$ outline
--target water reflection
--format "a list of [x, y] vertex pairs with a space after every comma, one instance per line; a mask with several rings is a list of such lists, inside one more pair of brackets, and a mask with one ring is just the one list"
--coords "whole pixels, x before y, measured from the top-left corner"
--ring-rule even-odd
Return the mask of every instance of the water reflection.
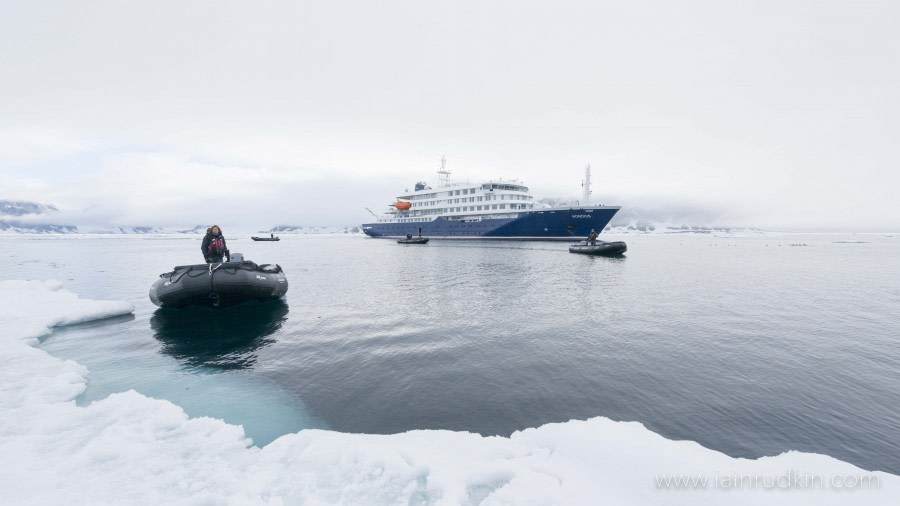
[[224, 310], [190, 307], [182, 309], [157, 309], [149, 321], [156, 337], [162, 345], [162, 352], [177, 359], [186, 365], [196, 367], [203, 366], [221, 369], [243, 369], [252, 367], [256, 362], [258, 350], [275, 342], [272, 336], [286, 320], [289, 309], [283, 299], [264, 303], [247, 303]]

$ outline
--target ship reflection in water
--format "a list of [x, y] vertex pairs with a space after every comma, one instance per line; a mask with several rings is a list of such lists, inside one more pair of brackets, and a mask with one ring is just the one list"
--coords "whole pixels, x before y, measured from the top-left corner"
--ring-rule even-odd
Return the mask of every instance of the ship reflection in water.
[[277, 300], [264, 303], [247, 303], [224, 310], [190, 307], [182, 309], [158, 309], [149, 320], [156, 339], [162, 344], [162, 353], [173, 357], [188, 367], [212, 367], [220, 369], [245, 369], [255, 366], [258, 350], [275, 342], [272, 336], [286, 322], [289, 307], [283, 300]]

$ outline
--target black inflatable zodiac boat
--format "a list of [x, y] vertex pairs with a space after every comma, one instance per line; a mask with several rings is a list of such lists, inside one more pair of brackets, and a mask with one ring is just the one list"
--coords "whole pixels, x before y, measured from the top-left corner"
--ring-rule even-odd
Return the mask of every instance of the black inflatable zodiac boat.
[[265, 301], [282, 297], [288, 291], [288, 284], [285, 274], [279, 265], [264, 264], [259, 265], [251, 261], [244, 261], [241, 254], [235, 254], [226, 262], [215, 264], [205, 264], [177, 266], [170, 272], [161, 274], [159, 279], [150, 288], [149, 295], [151, 302], [158, 306], [168, 308], [178, 308], [191, 305], [211, 307], [227, 307], [251, 300]]
[[570, 246], [568, 251], [571, 253], [575, 253], [591, 255], [614, 256], [620, 255], [627, 251], [627, 247], [626, 243], [621, 241], [611, 242], [596, 241], [596, 245], [591, 245], [586, 241], [582, 241], [581, 243]]
[[397, 240], [397, 243], [402, 244], [426, 244], [429, 240], [429, 238], [419, 237], [415, 238], [404, 238]]

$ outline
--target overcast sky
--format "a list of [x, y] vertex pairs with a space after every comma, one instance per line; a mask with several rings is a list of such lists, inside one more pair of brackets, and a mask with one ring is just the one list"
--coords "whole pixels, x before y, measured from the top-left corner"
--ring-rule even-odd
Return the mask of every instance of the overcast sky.
[[528, 1], [340, 1], [0, 1], [0, 199], [22, 199], [55, 204], [73, 221], [115, 224], [181, 226], [215, 222], [264, 228], [277, 224], [356, 225], [370, 218], [364, 207], [380, 211], [398, 194], [422, 178], [433, 184], [440, 155], [446, 155], [455, 177], [474, 180], [496, 177], [523, 179], [535, 197], [577, 197], [585, 164], [592, 164], [595, 202], [628, 206], [708, 209], [719, 223], [788, 230], [900, 231], [900, 29], [900, 1]]

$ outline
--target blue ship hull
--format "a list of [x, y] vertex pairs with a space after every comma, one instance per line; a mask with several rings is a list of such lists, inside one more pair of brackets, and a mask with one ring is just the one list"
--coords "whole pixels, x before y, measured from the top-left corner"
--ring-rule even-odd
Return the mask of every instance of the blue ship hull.
[[517, 218], [476, 219], [470, 218], [450, 220], [444, 217], [437, 218], [432, 221], [413, 221], [397, 223], [376, 223], [362, 224], [363, 232], [372, 237], [381, 237], [392, 238], [421, 235], [436, 238], [459, 239], [501, 239], [524, 240], [570, 240], [585, 238], [592, 229], [600, 233], [618, 211], [619, 207], [586, 207], [579, 208], [556, 209], [519, 212]]

